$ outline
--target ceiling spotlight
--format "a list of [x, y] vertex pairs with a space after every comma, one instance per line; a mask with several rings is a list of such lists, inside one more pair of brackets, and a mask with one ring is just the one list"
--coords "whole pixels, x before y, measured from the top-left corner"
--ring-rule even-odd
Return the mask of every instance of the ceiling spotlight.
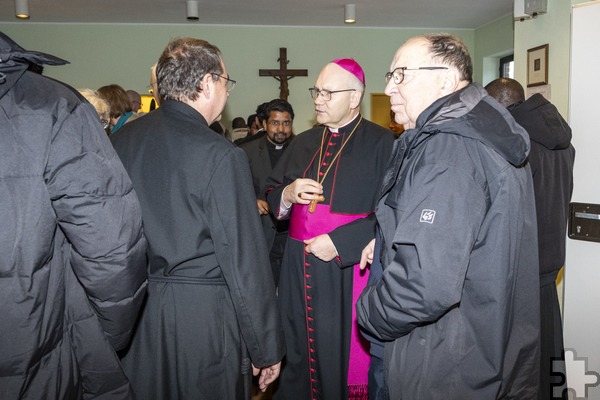
[[344, 23], [348, 24], [352, 24], [356, 22], [356, 8], [355, 4], [346, 4], [344, 10]]
[[187, 3], [187, 20], [193, 21], [197, 21], [199, 19], [198, 8], [198, 1], [192, 0], [188, 0]]
[[29, 19], [29, 15], [28, 0], [15, 0], [15, 14], [17, 18], [24, 19]]

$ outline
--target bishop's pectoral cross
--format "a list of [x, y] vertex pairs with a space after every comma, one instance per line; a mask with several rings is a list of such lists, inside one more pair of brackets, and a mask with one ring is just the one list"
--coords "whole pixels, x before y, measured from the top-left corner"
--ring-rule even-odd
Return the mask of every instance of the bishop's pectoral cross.
[[325, 198], [323, 195], [320, 195], [317, 199], [313, 200], [310, 201], [309, 208], [309, 212], [313, 213], [315, 211], [317, 203], [322, 202], [326, 199]]
[[259, 76], [269, 76], [273, 77], [280, 82], [280, 98], [287, 101], [289, 94], [288, 84], [288, 80], [296, 76], [308, 76], [308, 70], [304, 69], [293, 69], [291, 70], [287, 69], [287, 64], [290, 62], [287, 59], [287, 48], [280, 48], [280, 56], [278, 60], [280, 63], [280, 67], [278, 70], [274, 69], [259, 69]]

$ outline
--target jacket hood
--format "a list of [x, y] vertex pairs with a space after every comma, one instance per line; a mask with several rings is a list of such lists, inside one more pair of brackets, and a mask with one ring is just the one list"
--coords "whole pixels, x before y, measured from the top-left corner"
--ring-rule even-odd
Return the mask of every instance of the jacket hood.
[[551, 150], [556, 150], [565, 149], [570, 146], [572, 135], [571, 129], [553, 104], [548, 101], [540, 94], [536, 93], [527, 100], [512, 106], [508, 108], [512, 115], [519, 124], [524, 127], [530, 136], [531, 140], [540, 144]]
[[420, 134], [435, 134], [439, 132], [458, 135], [480, 141], [493, 149], [514, 166], [520, 166], [524, 164], [529, 154], [530, 146], [528, 133], [523, 127], [516, 123], [509, 111], [489, 96], [482, 86], [477, 83], [473, 83], [464, 88], [439, 99], [421, 113], [417, 121], [415, 130], [420, 130]]
[[0, 32], [0, 99], [10, 90], [31, 64], [38, 65], [61, 65], [68, 64], [68, 61], [59, 58], [45, 53], [33, 51], [28, 51], [24, 49], [2, 32]]

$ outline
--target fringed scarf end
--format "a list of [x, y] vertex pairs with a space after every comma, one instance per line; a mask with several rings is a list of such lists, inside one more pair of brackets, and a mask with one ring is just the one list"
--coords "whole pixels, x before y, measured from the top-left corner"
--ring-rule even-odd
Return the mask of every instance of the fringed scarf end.
[[364, 384], [362, 385], [350, 385], [348, 386], [349, 390], [349, 395], [348, 399], [351, 400], [368, 400], [368, 385]]

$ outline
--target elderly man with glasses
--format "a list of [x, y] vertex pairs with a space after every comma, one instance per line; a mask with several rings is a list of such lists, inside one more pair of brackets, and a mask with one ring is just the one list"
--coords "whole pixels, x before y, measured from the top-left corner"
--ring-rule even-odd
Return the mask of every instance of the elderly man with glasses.
[[536, 216], [532, 179], [527, 160], [530, 147], [527, 132], [479, 85], [472, 82], [472, 63], [466, 46], [457, 38], [444, 33], [412, 38], [399, 48], [392, 61], [385, 92], [389, 96], [396, 121], [407, 129], [395, 143], [392, 157], [379, 196], [376, 214], [378, 226], [378, 251], [373, 255], [373, 242], [364, 250], [361, 264], [371, 261], [382, 268], [381, 280], [365, 290], [356, 304], [359, 323], [372, 335], [385, 343], [384, 360], [385, 388], [391, 400], [537, 399], [539, 364], [539, 296]]
[[367, 397], [368, 344], [361, 341], [353, 311], [356, 297], [365, 286], [367, 277], [358, 267], [362, 248], [374, 237], [374, 215], [377, 193], [391, 150], [394, 136], [392, 132], [366, 120], [359, 110], [365, 87], [364, 71], [354, 59], [337, 59], [327, 64], [320, 73], [314, 87], [310, 89], [319, 126], [298, 135], [281, 158], [267, 182], [267, 200], [275, 216], [280, 219], [289, 219], [289, 235], [279, 282], [279, 296], [283, 318], [287, 354], [275, 399], [358, 399]]
[[284, 349], [274, 284], [256, 204], [250, 171], [244, 152], [208, 126], [219, 119], [235, 81], [229, 78], [219, 49], [204, 40], [183, 38], [170, 41], [159, 59], [156, 70], [158, 91], [162, 102], [157, 110], [124, 126], [113, 138], [113, 144], [131, 177], [141, 203], [144, 229], [149, 243], [148, 258], [148, 296], [130, 347], [123, 359], [123, 366], [139, 399], [250, 399], [251, 373], [260, 374], [258, 383], [262, 391], [277, 378]]

